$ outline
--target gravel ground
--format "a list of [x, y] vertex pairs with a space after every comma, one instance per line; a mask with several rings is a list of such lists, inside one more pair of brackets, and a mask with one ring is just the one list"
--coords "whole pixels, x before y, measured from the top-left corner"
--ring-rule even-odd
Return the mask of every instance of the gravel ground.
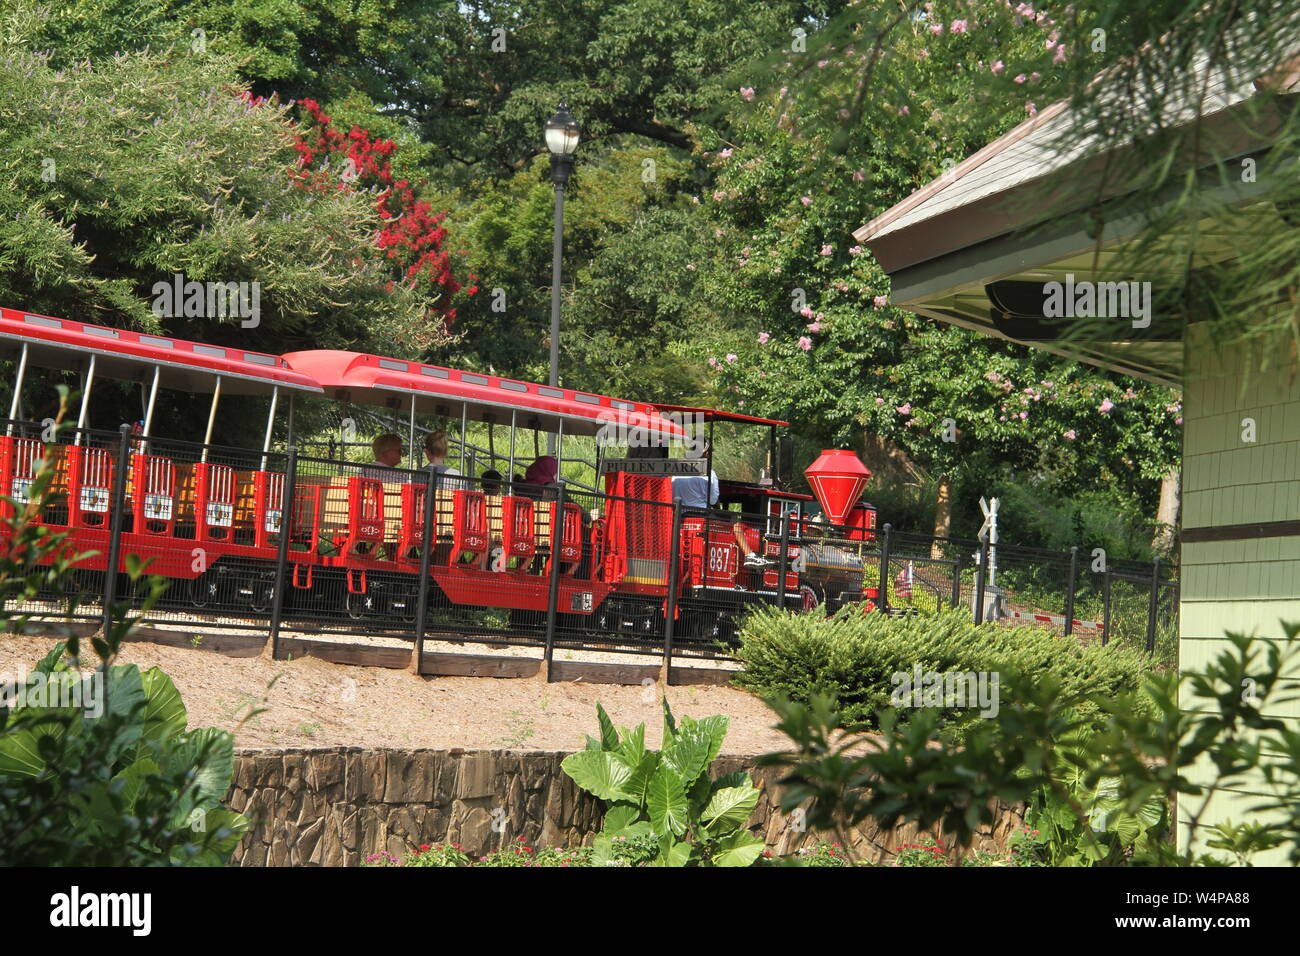
[[[214, 726], [235, 732], [237, 746], [249, 748], [337, 746], [555, 750], [581, 749], [586, 734], [596, 734], [595, 703], [600, 700], [620, 727], [647, 723], [647, 742], [657, 747], [661, 736], [659, 688], [480, 677], [417, 677], [405, 670], [341, 665], [310, 658], [274, 662], [260, 657], [234, 658], [207, 651], [137, 642], [126, 645], [119, 662], [161, 667], [175, 681], [188, 710], [191, 727]], [[737, 688], [714, 686], [667, 687], [667, 695], [675, 714], [697, 717], [720, 713], [732, 718], [723, 753], [747, 755], [781, 749], [786, 739], [772, 729], [774, 715], [760, 700]], [[30, 668], [55, 644], [53, 637], [11, 636], [0, 639], [0, 673]], [[656, 659], [620, 654], [557, 651], [557, 659], [594, 660], [656, 664]], [[429, 643], [427, 649], [471, 653], [491, 652], [483, 646]], [[505, 648], [501, 653], [541, 656], [534, 648]], [[262, 713], [247, 717], [253, 708], [265, 708]], [[394, 639], [374, 638], [374, 642], [388, 643]]]

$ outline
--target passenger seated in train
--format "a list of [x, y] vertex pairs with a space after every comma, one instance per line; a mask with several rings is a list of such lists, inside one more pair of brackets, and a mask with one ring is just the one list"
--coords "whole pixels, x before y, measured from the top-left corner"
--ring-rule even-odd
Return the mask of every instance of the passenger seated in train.
[[384, 481], [400, 480], [391, 472], [400, 466], [403, 458], [403, 450], [401, 438], [397, 434], [388, 433], [379, 436], [371, 443], [375, 461], [372, 465], [364, 468], [361, 473], [363, 477]]
[[[719, 485], [716, 473], [711, 468], [708, 476], [676, 476], [671, 479], [674, 499], [680, 501], [684, 509], [704, 512], [716, 505], [719, 498]], [[774, 564], [771, 560], [755, 552], [746, 539], [742, 515], [738, 513], [714, 511], [709, 516], [733, 521], [733, 534], [744, 560], [744, 566], [751, 568], [764, 568]], [[705, 440], [696, 448], [687, 451], [685, 457], [692, 459], [707, 458], [711, 445]]]
[[494, 469], [490, 469], [483, 472], [480, 478], [481, 486], [484, 493], [488, 495], [497, 495], [501, 494], [502, 488], [502, 475]]
[[522, 480], [514, 489], [516, 494], [540, 500], [555, 500], [556, 496], [555, 486], [558, 479], [558, 461], [554, 456], [544, 455], [537, 458], [526, 470]]
[[[449, 448], [448, 433], [443, 429], [426, 434], [424, 438], [424, 451], [427, 461], [425, 468], [432, 471], [439, 476], [449, 476], [454, 479], [462, 476], [458, 469], [445, 464]], [[439, 486], [449, 490], [453, 490], [468, 486], [465, 481], [447, 480], [440, 477]]]

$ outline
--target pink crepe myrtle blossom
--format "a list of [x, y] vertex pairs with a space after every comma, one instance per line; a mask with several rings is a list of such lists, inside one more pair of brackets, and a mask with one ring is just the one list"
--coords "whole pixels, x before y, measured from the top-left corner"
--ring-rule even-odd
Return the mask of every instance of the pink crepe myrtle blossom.
[[806, 327], [808, 331], [815, 333], [819, 332], [822, 328], [822, 325], [820, 321], [816, 321], [812, 323], [807, 325]]
[[731, 156], [733, 151], [731, 147], [729, 147], [722, 150], [717, 154], [720, 159], [725, 159]]
[[992, 73], [995, 75], [1001, 74], [1005, 68], [1005, 63], [1001, 60], [997, 60], [992, 63], [990, 68]]
[[1069, 429], [1063, 432], [1063, 437], [1071, 441], [1077, 439], [1077, 432], [1073, 429]]
[[895, 409], [898, 414], [905, 415], [910, 415], [912, 411], [912, 407], [910, 401], [898, 406]]
[[888, 304], [888, 295], [878, 295], [873, 298], [873, 303], [876, 308], [885, 308]]
[[909, 115], [910, 111], [910, 106], [904, 105], [898, 110], [898, 114], [901, 116]]
[[798, 347], [806, 352], [812, 348], [812, 340], [806, 336], [801, 336], [798, 341]]
[[1056, 51], [1053, 57], [1053, 62], [1057, 64], [1064, 63], [1067, 57], [1066, 45], [1062, 44], [1056, 47]]
[[1019, 418], [1022, 420], [1027, 420], [1028, 416], [1028, 411], [1021, 411], [1019, 414]]
[[968, 21], [962, 19], [954, 20], [950, 26], [950, 32], [956, 34], [963, 34], [967, 32]]
[[1108, 414], [1115, 406], [1110, 398], [1105, 398], [1097, 409], [1103, 414]]
[[1037, 115], [1037, 109], [1034, 103], [1031, 101], [1026, 103], [1026, 111], [1031, 118]]
[[1180, 415], [1179, 417], [1175, 419], [1175, 424], [1181, 426], [1183, 423], [1183, 419]]
[[855, 245], [848, 250], [851, 256], [856, 256], [862, 254], [863, 248], [859, 245]]
[[859, 168], [852, 173], [851, 179], [855, 182], [862, 182], [865, 178], [865, 174], [863, 169]]
[[729, 353], [725, 356], [725, 360], [729, 363], [733, 363], [738, 360], [738, 356], [734, 353]]
[[757, 341], [761, 345], [767, 344], [771, 337], [769, 333], [765, 331], [759, 333]]
[[725, 197], [725, 192], [721, 190], [718, 190], [713, 193], [713, 199], [716, 201], [722, 201]]
[[800, 201], [805, 207], [810, 206], [813, 202], [813, 198], [810, 196], [802, 196]]
[[833, 253], [833, 246], [830, 244], [823, 244], [821, 248], [820, 253], [823, 257], [830, 257]]
[[829, 60], [825, 59], [819, 60], [816, 64], [817, 68], [822, 69], [826, 67], [829, 63]]
[[879, 406], [885, 404], [885, 399], [881, 397], [875, 397], [875, 404]]
[[942, 34], [944, 30], [944, 26], [941, 24], [932, 24], [929, 29], [932, 34], [937, 35]]
[[755, 93], [754, 88], [750, 87], [742, 87], [739, 91], [741, 98], [747, 102], [749, 102], [753, 100]]
[[806, 318], [813, 318], [814, 313], [811, 307], [806, 306], [800, 310], [800, 315]]
[[695, 271], [696, 267], [695, 268], [695, 264], [691, 263], [686, 265], [686, 269], [689, 271]]
[[1014, 77], [1013, 82], [1019, 84], [1023, 84], [1026, 82], [1027, 78], [1025, 74], [1021, 73]]
[[716, 357], [711, 356], [708, 360], [708, 363], [711, 368], [718, 368], [719, 363]]

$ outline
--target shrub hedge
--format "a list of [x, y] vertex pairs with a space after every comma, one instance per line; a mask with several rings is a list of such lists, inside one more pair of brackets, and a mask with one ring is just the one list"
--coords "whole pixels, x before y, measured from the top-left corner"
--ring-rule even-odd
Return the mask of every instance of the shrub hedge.
[[[1140, 688], [1141, 679], [1155, 664], [1147, 655], [1125, 646], [1086, 646], [1041, 629], [972, 623], [967, 611], [946, 609], [935, 614], [892, 617], [851, 606], [826, 619], [810, 614], [761, 609], [749, 616], [741, 626], [738, 656], [746, 667], [734, 683], [766, 698], [778, 694], [806, 703], [815, 693], [830, 693], [838, 700], [846, 723], [877, 727], [876, 711], [890, 707], [896, 672], [912, 673], [918, 664], [922, 672], [984, 672], [997, 673], [1052, 674], [1059, 680], [1062, 695], [1093, 692], [1111, 696], [1120, 691]], [[941, 710], [951, 738], [960, 738], [960, 727], [979, 717], [979, 709], [950, 707]], [[1096, 708], [1086, 704], [1078, 710], [1083, 717]]]

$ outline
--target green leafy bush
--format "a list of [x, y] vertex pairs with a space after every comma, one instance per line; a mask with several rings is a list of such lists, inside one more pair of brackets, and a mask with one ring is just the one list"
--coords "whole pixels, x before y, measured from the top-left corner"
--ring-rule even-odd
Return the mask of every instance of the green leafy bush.
[[[1085, 647], [1040, 629], [1027, 627], [1008, 628], [989, 623], [975, 625], [964, 610], [895, 617], [875, 613], [863, 614], [851, 606], [828, 618], [764, 608], [755, 612], [742, 624], [738, 656], [746, 666], [735, 683], [766, 698], [780, 696], [805, 704], [817, 693], [833, 697], [844, 722], [877, 728], [876, 712], [890, 707], [897, 673], [911, 674], [918, 665], [922, 672], [987, 672], [1000, 674], [1053, 675], [1067, 694], [1094, 692], [1106, 695], [1137, 689], [1152, 663], [1142, 653], [1128, 648], [1095, 645]], [[942, 707], [939, 720], [951, 739], [958, 738], [979, 714], [977, 708]], [[1085, 718], [1098, 712], [1095, 704], [1087, 702], [1081, 706]]]
[[[81, 674], [80, 639], [71, 633], [28, 673], [0, 687], [0, 866], [225, 865], [248, 826], [244, 817], [222, 806], [233, 773], [233, 736], [213, 728], [187, 729], [187, 713], [175, 685], [160, 669], [112, 664], [132, 625], [124, 604], [116, 604], [106, 628], [91, 641], [98, 664], [90, 675]], [[40, 595], [65, 594], [69, 573], [85, 555], [69, 554], [65, 534], [51, 534], [41, 518], [48, 500], [53, 456], [45, 457], [26, 502], [7, 499], [12, 509], [2, 528], [8, 547], [0, 558], [0, 618], [8, 635], [33, 630], [29, 617], [13, 609]], [[131, 583], [145, 585], [147, 611], [162, 591], [161, 579], [144, 580], [142, 563], [127, 556]], [[67, 406], [68, 390], [60, 388], [60, 422]]]
[[658, 866], [750, 866], [759, 858], [764, 844], [744, 828], [760, 796], [745, 772], [734, 772], [713, 780], [707, 771], [720, 750], [730, 720], [719, 714], [697, 721], [686, 716], [678, 726], [664, 698], [663, 750], [658, 752], [646, 749], [644, 723], [632, 731], [616, 730], [604, 708], [597, 704], [600, 739], [588, 738], [585, 750], [565, 757], [561, 768], [580, 786], [606, 803], [604, 827], [593, 843], [594, 863], [599, 866], [643, 856], [642, 862]]
[[[1283, 623], [1284, 642], [1228, 633], [1227, 646], [1196, 673], [1157, 672], [1146, 676], [1144, 692], [1066, 694], [1053, 675], [1011, 675], [1006, 700], [993, 718], [978, 722], [960, 747], [940, 747], [939, 710], [923, 707], [905, 724], [892, 709], [878, 714], [879, 733], [869, 741], [846, 725], [830, 697], [816, 694], [808, 704], [774, 699], [780, 729], [795, 745], [789, 751], [765, 755], [759, 764], [784, 768], [780, 806], [785, 813], [803, 807], [808, 826], [842, 833], [870, 818], [882, 829], [909, 822], [926, 831], [937, 826], [953, 839], [957, 857], [994, 818], [997, 804], [1026, 804], [1029, 829], [1013, 838], [1012, 856], [1027, 865], [1200, 865], [1249, 864], [1258, 853], [1284, 849], [1291, 865], [1300, 864], [1300, 737], [1283, 718], [1267, 716], [1293, 700], [1300, 683], [1300, 624]], [[1260, 787], [1265, 786], [1246, 823], [1204, 819], [1218, 795]], [[1180, 796], [1179, 827], [1187, 849], [1174, 847], [1170, 800]], [[1085, 703], [1091, 703], [1100, 719], [1081, 720]]]

